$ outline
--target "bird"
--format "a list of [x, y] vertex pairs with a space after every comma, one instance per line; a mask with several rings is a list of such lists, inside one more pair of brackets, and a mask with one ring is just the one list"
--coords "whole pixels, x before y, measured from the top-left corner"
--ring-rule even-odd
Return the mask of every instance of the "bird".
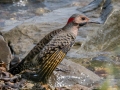
[[[89, 18], [87, 16], [79, 14], [73, 14], [68, 20], [65, 26], [56, 30], [54, 30], [48, 34], [41, 40], [37, 43], [35, 47], [33, 47], [33, 48], [19, 64], [13, 67], [8, 71], [13, 75], [21, 73], [22, 74], [21, 77], [26, 78], [33, 81], [47, 83], [48, 80], [51, 75], [60, 62], [63, 60], [67, 53], [71, 48], [74, 44], [78, 33], [79, 28], [87, 24], [89, 20]], [[30, 73], [26, 70], [31, 70], [35, 72], [35, 75], [34, 73]]]

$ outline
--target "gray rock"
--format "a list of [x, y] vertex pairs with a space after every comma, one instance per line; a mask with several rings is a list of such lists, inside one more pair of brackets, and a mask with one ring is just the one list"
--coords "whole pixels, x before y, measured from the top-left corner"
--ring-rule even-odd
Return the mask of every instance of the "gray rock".
[[42, 15], [42, 14], [50, 12], [51, 11], [46, 8], [38, 8], [33, 12], [37, 15]]
[[86, 6], [82, 8], [78, 8], [78, 10], [84, 13], [87, 12], [91, 11], [99, 7], [100, 7], [101, 4], [103, 0], [94, 0]]
[[[100, 17], [96, 19], [95, 18], [90, 20], [90, 22], [95, 23], [99, 23], [100, 24], [104, 23], [112, 11], [113, 10], [113, 6], [111, 2], [111, 0], [95, 0], [93, 1], [89, 4], [86, 6], [82, 8], [80, 8], [76, 9], [84, 13], [88, 12], [93, 11], [93, 10], [97, 12], [98, 15], [98, 10], [99, 12], [100, 10]], [[94, 12], [89, 13], [91, 14]], [[100, 9], [101, 6], [102, 9]], [[97, 16], [97, 15], [96, 15], [96, 16]]]
[[84, 49], [90, 50], [94, 51], [92, 50], [103, 50], [101, 51], [105, 50], [110, 51], [118, 50], [119, 53], [119, 47], [120, 43], [119, 39], [120, 41], [120, 34], [119, 30], [120, 26], [120, 20], [119, 16], [120, 12], [119, 10], [115, 9], [104, 25], [99, 29], [98, 30], [96, 34], [97, 35], [95, 35], [91, 37], [90, 38], [84, 45]]
[[12, 58], [12, 55], [7, 43], [6, 42], [3, 37], [4, 36], [0, 35], [0, 61], [1, 59], [4, 63], [5, 62], [7, 70], [8, 68], [9, 70], [9, 64]]
[[13, 49], [17, 55], [19, 55], [22, 59], [34, 46], [34, 45], [38, 43], [45, 35], [53, 30], [54, 30], [54, 25], [56, 25], [56, 28], [60, 26], [60, 25], [56, 23], [57, 24], [49, 24], [51, 25], [47, 24], [33, 24], [25, 23], [27, 24], [23, 24], [18, 26], [14, 28], [8, 32], [3, 34], [7, 42], [10, 41], [13, 48]]
[[87, 69], [79, 64], [73, 62], [66, 59], [64, 59], [60, 65], [59, 64], [56, 70], [55, 70], [49, 81], [50, 84], [56, 87], [60, 87], [72, 85], [78, 84], [86, 86], [92, 86], [99, 82], [101, 80], [99, 76], [95, 74], [91, 71]]
[[[27, 55], [27, 54], [35, 45], [37, 43], [42, 39], [45, 35], [53, 30], [63, 27], [63, 25], [65, 25], [69, 16], [74, 13], [78, 13], [79, 12], [75, 9], [78, 7], [72, 7], [68, 8], [55, 10], [52, 12], [44, 14], [44, 15], [39, 17], [35, 17], [31, 19], [26, 20], [23, 24], [19, 23], [18, 24], [10, 25], [10, 27], [7, 27], [1, 31], [5, 33], [3, 35], [8, 43], [9, 40], [10, 41], [14, 51], [15, 51], [16, 54], [23, 58], [23, 57]], [[48, 17], [52, 17], [53, 18], [48, 18]], [[61, 13], [62, 12], [64, 13]], [[19, 26], [16, 26], [17, 25]]]
[[[0, 3], [13, 3], [13, 0], [5, 0], [0, 0]], [[15, 1], [20, 1], [18, 0], [14, 0]]]
[[[84, 41], [81, 43], [81, 47], [77, 47], [76, 52], [74, 48], [71, 53], [70, 51], [67, 56], [70, 58], [72, 57], [73, 58], [91, 58], [96, 57], [96, 56], [104, 53], [105, 54], [103, 51], [111, 51], [109, 53], [106, 52], [107, 55], [108, 54], [110, 54], [112, 50], [113, 51], [114, 51], [119, 54], [120, 50], [119, 46], [120, 44], [119, 40], [120, 40], [119, 24], [120, 20], [119, 22], [120, 17], [119, 19], [120, 10], [119, 12], [120, 8], [120, 2], [119, 4], [118, 0], [112, 0], [113, 10], [109, 16], [108, 15], [107, 19], [104, 24], [100, 24], [90, 23], [87, 25], [88, 26], [81, 29], [83, 30], [80, 30], [80, 34], [78, 35], [82, 36], [84, 35], [87, 37], [85, 38], [84, 36]], [[76, 42], [78, 43], [81, 41]], [[90, 19], [92, 20], [91, 17]], [[93, 13], [92, 15], [94, 15]]]
[[0, 32], [1, 37], [2, 36], [2, 32]]
[[74, 85], [65, 87], [57, 87], [57, 90], [93, 90], [93, 89], [79, 84]]
[[92, 61], [98, 61], [105, 62], [106, 60], [106, 62], [110, 60], [110, 58], [107, 58], [109, 57], [99, 55], [99, 56], [92, 58]]
[[9, 67], [10, 68], [14, 67], [15, 66], [19, 63], [21, 62], [19, 61], [21, 61], [19, 57], [15, 56], [14, 57], [11, 61]]
[[39, 28], [38, 30], [36, 26], [32, 25], [25, 25], [27, 26], [23, 25], [19, 25], [21, 26], [18, 26], [9, 32], [4, 34], [4, 36], [6, 39], [6, 41], [10, 41], [12, 46], [13, 46], [13, 50], [14, 50], [16, 54], [24, 53], [24, 55], [27, 51], [27, 47], [31, 49], [32, 46], [29, 47], [29, 45], [33, 45], [33, 44], [36, 40], [36, 34], [37, 36], [40, 32]]

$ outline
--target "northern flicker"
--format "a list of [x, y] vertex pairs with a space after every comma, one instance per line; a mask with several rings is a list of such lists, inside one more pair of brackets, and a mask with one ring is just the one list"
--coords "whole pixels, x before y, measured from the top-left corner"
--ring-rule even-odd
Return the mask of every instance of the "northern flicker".
[[[67, 53], [74, 44], [75, 43], [75, 39], [77, 35], [79, 28], [87, 23], [89, 20], [86, 16], [78, 14], [73, 14], [68, 20], [67, 24], [62, 28], [55, 30], [51, 32], [42, 39], [28, 54], [18, 65], [10, 69], [9, 72], [13, 74], [13, 75], [17, 74], [21, 72], [26, 73], [21, 75], [25, 78], [28, 78], [28, 76], [30, 80], [42, 82], [46, 82], [51, 75], [54, 70], [57, 66], [63, 59]], [[26, 70], [30, 70], [35, 68], [38, 71], [34, 70], [36, 72], [36, 76], [35, 74], [28, 74], [24, 71]]]

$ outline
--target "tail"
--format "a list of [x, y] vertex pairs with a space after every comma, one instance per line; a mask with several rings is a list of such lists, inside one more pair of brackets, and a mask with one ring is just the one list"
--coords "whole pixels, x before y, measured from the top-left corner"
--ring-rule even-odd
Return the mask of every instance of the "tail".
[[40, 68], [41, 68], [37, 73], [39, 76], [39, 81], [45, 84], [45, 82], [46, 84], [48, 80], [51, 75], [59, 63], [62, 61], [66, 54], [61, 51], [56, 51], [53, 55], [52, 53], [52, 57], [51, 55], [47, 60], [46, 58], [46, 62], [42, 64]]

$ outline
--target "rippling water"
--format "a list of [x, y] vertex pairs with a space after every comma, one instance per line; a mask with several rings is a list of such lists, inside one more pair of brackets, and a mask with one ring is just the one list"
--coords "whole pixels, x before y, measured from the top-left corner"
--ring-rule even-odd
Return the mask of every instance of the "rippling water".
[[30, 18], [36, 15], [34, 12], [34, 10], [36, 10], [38, 8], [46, 8], [50, 10], [54, 10], [60, 8], [66, 7], [71, 5], [72, 3], [80, 1], [78, 0], [73, 0], [75, 1], [71, 0], [29, 0], [29, 2], [26, 0], [21, 0], [18, 2], [13, 2], [13, 4], [0, 4], [0, 19], [6, 19], [15, 18], [19, 20], [21, 19], [19, 18], [26, 19]]

